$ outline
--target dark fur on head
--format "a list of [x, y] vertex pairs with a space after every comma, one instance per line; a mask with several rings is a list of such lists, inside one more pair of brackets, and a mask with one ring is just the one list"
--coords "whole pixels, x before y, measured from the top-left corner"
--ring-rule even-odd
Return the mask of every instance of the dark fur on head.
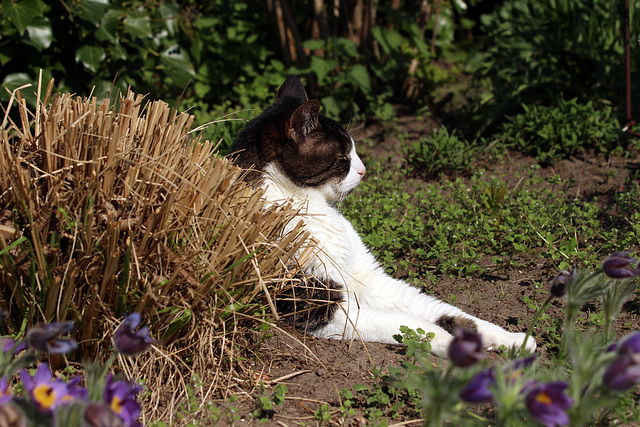
[[309, 100], [301, 82], [297, 77], [293, 76], [287, 79], [277, 92], [276, 101], [261, 114], [249, 122], [238, 135], [231, 148], [236, 154], [235, 163], [242, 168], [254, 170], [247, 175], [248, 180], [259, 181], [267, 165], [272, 163], [295, 184], [300, 187], [312, 187], [321, 185], [332, 179], [342, 179], [348, 174], [350, 167], [349, 154], [352, 148], [352, 142], [350, 136], [338, 123], [319, 114], [320, 105], [317, 100]]

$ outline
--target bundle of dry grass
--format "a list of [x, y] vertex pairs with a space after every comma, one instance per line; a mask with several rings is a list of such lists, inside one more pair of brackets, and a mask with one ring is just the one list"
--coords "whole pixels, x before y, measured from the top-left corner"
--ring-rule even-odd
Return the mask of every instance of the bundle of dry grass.
[[[84, 99], [65, 94], [51, 96], [51, 83], [35, 112], [29, 110], [18, 92], [6, 108], [18, 110], [20, 120], [12, 121], [10, 111], [6, 111], [0, 132], [0, 307], [11, 313], [5, 328], [27, 327], [39, 321], [73, 320], [82, 357], [90, 357], [110, 346], [110, 337], [121, 314], [138, 310], [151, 325], [152, 335], [163, 342], [162, 350], [155, 349], [138, 360], [122, 362], [133, 376], [144, 377], [151, 393], [168, 393], [178, 400], [184, 391], [180, 384], [195, 371], [213, 390], [222, 366], [232, 369], [231, 355], [225, 354], [236, 337], [229, 334], [255, 324], [255, 316], [274, 308], [266, 288], [283, 278], [294, 253], [303, 246], [304, 236], [281, 237], [282, 227], [296, 215], [292, 210], [264, 206], [260, 192], [250, 189], [239, 179], [242, 172], [225, 159], [215, 158], [211, 142], [189, 142], [189, 131], [193, 118], [185, 113], [178, 114], [161, 101], [144, 102], [142, 96], [129, 93], [118, 100], [117, 107], [111, 107], [108, 100]], [[160, 405], [149, 409], [152, 418], [162, 417]]]

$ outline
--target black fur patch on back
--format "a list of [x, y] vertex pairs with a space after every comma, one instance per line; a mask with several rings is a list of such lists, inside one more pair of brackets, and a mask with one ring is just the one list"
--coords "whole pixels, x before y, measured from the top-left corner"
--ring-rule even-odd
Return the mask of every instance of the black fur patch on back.
[[333, 281], [328, 280], [324, 282], [314, 277], [305, 276], [300, 274], [293, 279], [293, 285], [276, 296], [276, 307], [285, 322], [292, 324], [298, 329], [306, 332], [310, 332], [327, 324], [332, 318], [337, 307], [336, 303], [344, 300], [342, 294], [342, 287]]
[[436, 324], [446, 330], [447, 332], [452, 333], [456, 329], [464, 329], [472, 331], [477, 332], [477, 327], [476, 323], [472, 320], [464, 317], [457, 317], [444, 315], [436, 321]]

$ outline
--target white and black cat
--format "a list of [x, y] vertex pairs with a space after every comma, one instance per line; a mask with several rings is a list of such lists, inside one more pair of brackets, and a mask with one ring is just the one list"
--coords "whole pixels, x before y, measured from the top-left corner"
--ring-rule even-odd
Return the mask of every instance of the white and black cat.
[[[340, 214], [335, 204], [343, 199], [358, 185], [366, 170], [356, 151], [353, 139], [338, 123], [319, 114], [319, 101], [308, 99], [301, 81], [296, 77], [289, 77], [278, 91], [275, 103], [244, 127], [232, 145], [237, 165], [250, 170], [246, 178], [265, 188], [264, 198], [273, 203], [292, 203], [300, 209], [299, 218], [288, 224], [287, 232], [297, 232], [300, 218], [317, 245], [315, 257], [304, 266], [304, 274], [289, 294], [277, 300], [277, 308], [310, 334], [317, 337], [396, 343], [393, 337], [403, 325], [433, 333], [432, 354], [446, 356], [453, 329], [460, 327], [475, 330], [481, 334], [486, 348], [522, 346], [525, 333], [511, 333], [498, 326], [465, 313], [459, 309], [425, 294], [415, 287], [387, 275], [366, 247], [349, 221]], [[525, 348], [532, 352], [536, 347], [535, 341], [530, 337]]]

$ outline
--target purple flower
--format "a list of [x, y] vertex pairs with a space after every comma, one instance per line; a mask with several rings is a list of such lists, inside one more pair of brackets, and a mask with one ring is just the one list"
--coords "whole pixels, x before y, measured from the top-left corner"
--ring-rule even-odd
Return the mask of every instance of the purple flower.
[[46, 412], [52, 412], [56, 407], [65, 402], [63, 398], [68, 394], [67, 385], [62, 381], [53, 377], [47, 363], [41, 363], [38, 367], [33, 377], [29, 373], [26, 369], [20, 372], [20, 378], [25, 389], [30, 396], [32, 400], [41, 411]]
[[603, 383], [609, 388], [615, 391], [625, 391], [640, 383], [640, 355], [627, 353], [627, 354], [618, 355], [605, 370], [603, 377]]
[[62, 402], [70, 402], [76, 400], [86, 400], [88, 394], [88, 390], [80, 385], [82, 379], [79, 375], [66, 382], [67, 393], [61, 398]]
[[603, 383], [609, 388], [615, 391], [625, 391], [635, 386], [640, 383], [640, 332], [636, 332], [626, 336], [615, 345], [611, 345], [617, 353], [615, 358], [606, 369], [603, 376]]
[[137, 393], [142, 390], [142, 386], [138, 386], [126, 381], [113, 381], [113, 375], [108, 376], [103, 396], [103, 400], [110, 406], [111, 410], [119, 416], [126, 425], [131, 426], [138, 426], [137, 420], [140, 414], [141, 408], [140, 404], [135, 399]]
[[525, 397], [525, 403], [528, 410], [536, 419], [548, 427], [566, 425], [571, 422], [566, 412], [574, 403], [573, 399], [565, 394], [564, 391], [569, 385], [565, 382], [559, 381], [535, 385], [529, 388]]
[[1, 405], [8, 402], [12, 400], [12, 396], [10, 392], [8, 390], [8, 382], [6, 377], [2, 377], [1, 379], [0, 377], [0, 405]]
[[108, 406], [96, 403], [90, 403], [86, 408], [84, 412], [84, 417], [90, 427], [125, 427], [119, 416], [112, 411]]
[[45, 351], [56, 354], [62, 354], [67, 353], [73, 350], [77, 347], [77, 342], [72, 339], [62, 339], [57, 337], [69, 333], [73, 327], [73, 322], [54, 322], [46, 324], [39, 324], [27, 331], [26, 338], [28, 345], [33, 348], [38, 350]]
[[638, 268], [638, 260], [630, 256], [628, 252], [618, 252], [611, 255], [603, 262], [602, 267], [604, 274], [611, 278], [618, 279], [630, 278], [640, 276], [640, 268]]
[[26, 348], [26, 344], [23, 342], [17, 342], [10, 337], [2, 336], [0, 339], [0, 343], [2, 350], [4, 354], [11, 352], [14, 356], [19, 353]]
[[454, 365], [464, 368], [470, 366], [483, 359], [485, 355], [481, 337], [478, 333], [462, 329], [457, 329], [453, 332], [454, 337], [448, 349], [448, 355]]
[[493, 395], [491, 390], [495, 385], [496, 380], [495, 377], [495, 373], [493, 368], [483, 370], [473, 377], [469, 383], [464, 387], [460, 393], [460, 398], [466, 402], [471, 403], [483, 403], [492, 401]]
[[120, 353], [131, 356], [139, 353], [147, 349], [152, 344], [155, 342], [149, 335], [149, 329], [147, 326], [137, 329], [140, 323], [140, 313], [133, 313], [125, 317], [125, 319], [115, 332], [114, 340], [116, 348]]
[[[481, 403], [490, 402], [493, 397], [491, 389], [496, 386], [496, 378], [494, 368], [487, 368], [476, 375], [471, 380], [462, 390], [460, 394], [461, 399], [469, 403]], [[537, 356], [535, 355], [525, 358], [516, 360], [511, 364], [504, 367], [504, 372], [514, 383], [522, 374], [522, 369], [532, 364]]]

